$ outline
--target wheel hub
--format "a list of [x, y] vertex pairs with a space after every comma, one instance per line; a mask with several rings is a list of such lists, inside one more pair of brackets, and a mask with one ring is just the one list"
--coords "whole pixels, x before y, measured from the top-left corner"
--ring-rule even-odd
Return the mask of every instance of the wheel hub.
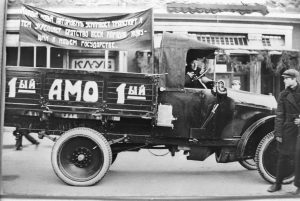
[[83, 168], [87, 167], [91, 164], [92, 158], [92, 152], [88, 149], [85, 147], [80, 147], [76, 149], [75, 149], [73, 153], [72, 154], [71, 159], [72, 163], [78, 167]]
[[77, 161], [83, 161], [85, 159], [85, 155], [84, 154], [80, 154], [77, 159], [79, 160]]

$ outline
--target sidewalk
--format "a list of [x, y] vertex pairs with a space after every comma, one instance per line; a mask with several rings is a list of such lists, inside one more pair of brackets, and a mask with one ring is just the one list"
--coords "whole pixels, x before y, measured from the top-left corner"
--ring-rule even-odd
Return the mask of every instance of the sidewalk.
[[14, 137], [12, 132], [16, 129], [13, 127], [4, 127], [3, 130], [3, 147], [4, 149], [9, 146], [15, 145], [15, 137]]

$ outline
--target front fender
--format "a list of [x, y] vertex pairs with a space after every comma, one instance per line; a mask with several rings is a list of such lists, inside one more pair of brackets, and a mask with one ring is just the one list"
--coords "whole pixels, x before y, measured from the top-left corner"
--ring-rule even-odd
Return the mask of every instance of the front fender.
[[238, 144], [237, 151], [237, 157], [242, 158], [246, 155], [254, 155], [257, 147], [262, 138], [274, 129], [274, 124], [275, 116], [277, 115], [271, 115], [262, 118], [256, 121], [252, 124], [244, 131]]

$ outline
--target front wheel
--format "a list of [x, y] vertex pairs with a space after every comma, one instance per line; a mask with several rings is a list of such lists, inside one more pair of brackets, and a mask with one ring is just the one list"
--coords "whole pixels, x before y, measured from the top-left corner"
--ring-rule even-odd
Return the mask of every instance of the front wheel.
[[51, 157], [52, 166], [57, 176], [63, 181], [68, 184], [78, 186], [87, 186], [92, 185], [100, 181], [104, 177], [108, 170], [111, 164], [112, 160], [112, 154], [110, 146], [106, 139], [102, 135], [96, 131], [88, 128], [82, 127], [78, 127], [70, 130], [64, 133], [56, 142], [53, 147]]
[[[255, 158], [258, 170], [261, 176], [267, 181], [271, 183], [274, 183], [276, 179], [276, 170], [278, 154], [279, 154], [277, 148], [277, 143], [275, 139], [274, 134], [273, 132], [270, 132], [261, 140], [256, 151]], [[285, 184], [291, 183], [294, 179], [293, 163], [294, 162], [290, 161], [289, 166], [290, 167], [285, 170], [286, 175], [283, 181], [284, 185]]]

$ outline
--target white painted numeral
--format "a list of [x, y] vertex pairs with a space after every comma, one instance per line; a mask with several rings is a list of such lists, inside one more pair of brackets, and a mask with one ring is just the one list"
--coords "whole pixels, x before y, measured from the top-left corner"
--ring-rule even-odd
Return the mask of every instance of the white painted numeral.
[[9, 87], [9, 93], [8, 97], [16, 97], [16, 86], [17, 78], [16, 77], [12, 78], [8, 83]]
[[120, 104], [124, 104], [125, 102], [125, 91], [126, 83], [122, 83], [122, 84], [118, 86], [116, 90], [118, 94], [118, 96], [117, 103]]

